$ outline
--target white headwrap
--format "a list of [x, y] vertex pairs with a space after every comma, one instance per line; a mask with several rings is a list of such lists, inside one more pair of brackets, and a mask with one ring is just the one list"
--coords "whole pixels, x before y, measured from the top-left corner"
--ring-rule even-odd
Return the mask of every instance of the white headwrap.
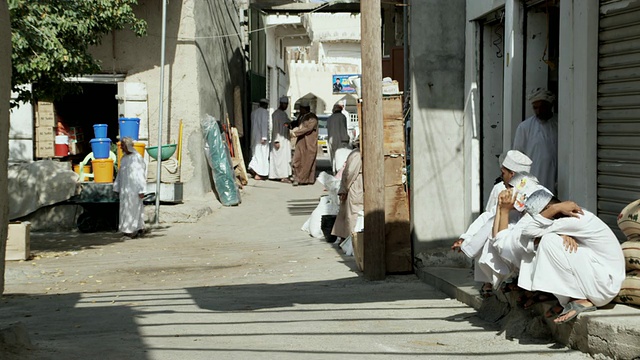
[[539, 185], [539, 188], [528, 196], [525, 202], [525, 208], [526, 212], [533, 216], [540, 214], [543, 210], [549, 203], [553, 197], [553, 194], [548, 190], [542, 186]]
[[526, 173], [530, 172], [532, 161], [528, 156], [517, 150], [511, 150], [507, 152], [507, 153], [502, 162], [502, 166], [514, 172], [519, 173]]
[[280, 103], [284, 103], [288, 104], [289, 102], [289, 100], [287, 96], [283, 96], [281, 97], [280, 97], [279, 101]]
[[537, 101], [546, 101], [552, 104], [555, 99], [555, 95], [551, 92], [543, 88], [535, 88], [531, 93], [528, 98], [530, 103], [533, 103]]
[[259, 100], [260, 103], [269, 104], [269, 100], [265, 98], [263, 98]]

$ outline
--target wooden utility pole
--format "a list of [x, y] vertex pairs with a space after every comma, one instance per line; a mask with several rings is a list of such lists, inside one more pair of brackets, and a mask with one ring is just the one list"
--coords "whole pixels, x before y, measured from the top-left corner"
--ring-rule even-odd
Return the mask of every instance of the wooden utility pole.
[[363, 158], [364, 208], [365, 219], [364, 226], [364, 275], [367, 280], [384, 280], [386, 271], [385, 266], [385, 218], [383, 132], [382, 88], [381, 86], [382, 72], [381, 4], [380, 0], [367, 0], [360, 2], [361, 10], [362, 96], [363, 101], [362, 108], [362, 137], [361, 141]]

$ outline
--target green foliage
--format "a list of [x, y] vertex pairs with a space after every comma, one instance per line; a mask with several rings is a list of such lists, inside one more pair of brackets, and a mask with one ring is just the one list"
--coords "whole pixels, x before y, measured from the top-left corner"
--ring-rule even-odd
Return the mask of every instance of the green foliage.
[[[136, 18], [132, 7], [138, 4], [138, 0], [8, 0], [12, 31], [12, 89], [19, 94], [19, 100], [30, 100], [32, 96], [42, 99], [56, 99], [73, 90], [74, 85], [64, 81], [64, 78], [96, 73], [100, 72], [100, 64], [88, 52], [89, 47], [100, 44], [103, 36], [115, 30], [129, 28], [138, 36], [145, 36], [147, 24], [144, 20]], [[19, 85], [34, 83], [33, 94]]]

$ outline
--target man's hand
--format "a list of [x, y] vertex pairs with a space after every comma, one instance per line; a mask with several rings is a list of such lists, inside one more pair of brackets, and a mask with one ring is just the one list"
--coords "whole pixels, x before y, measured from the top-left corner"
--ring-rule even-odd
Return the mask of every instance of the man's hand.
[[577, 252], [578, 247], [578, 243], [577, 242], [573, 237], [566, 235], [561, 235], [563, 242], [565, 250], [571, 253]]
[[452, 250], [454, 251], [461, 252], [461, 245], [463, 244], [464, 240], [462, 239], [457, 239], [459, 240], [455, 241], [451, 247]]
[[557, 211], [562, 214], [566, 216], [577, 217], [579, 217], [579, 215], [584, 215], [582, 208], [572, 201], [564, 201], [564, 202], [557, 204], [553, 205], [555, 206]]
[[340, 201], [341, 202], [345, 202], [347, 199], [347, 193], [341, 193], [339, 194], [338, 194]]
[[506, 210], [510, 210], [514, 208], [514, 204], [515, 200], [513, 196], [513, 190], [511, 189], [507, 189], [502, 191], [499, 195], [498, 202], [498, 207], [501, 209]]
[[144, 194], [140, 194], [138, 195], [140, 199], [143, 199], [144, 198]]
[[277, 150], [281, 149], [280, 148], [280, 144], [279, 142], [275, 142], [274, 144], [274, 148]]

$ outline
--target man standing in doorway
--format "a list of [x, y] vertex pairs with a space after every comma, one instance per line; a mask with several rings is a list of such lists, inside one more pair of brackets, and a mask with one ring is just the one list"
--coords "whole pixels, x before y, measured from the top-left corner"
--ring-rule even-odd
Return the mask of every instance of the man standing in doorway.
[[292, 165], [293, 165], [294, 180], [293, 185], [296, 186], [300, 184], [314, 184], [315, 180], [316, 159], [317, 153], [318, 141], [317, 134], [318, 120], [316, 115], [310, 111], [310, 106], [308, 102], [304, 102], [300, 104], [300, 125], [290, 131], [290, 135], [296, 138], [296, 142]]
[[523, 121], [517, 128], [513, 144], [513, 149], [518, 150], [527, 155], [532, 161], [531, 174], [537, 177], [539, 183], [554, 193], [556, 192], [558, 153], [558, 121], [557, 117], [552, 110], [555, 97], [552, 93], [542, 88], [536, 88], [530, 96], [529, 100], [532, 105], [535, 115]]
[[289, 137], [289, 128], [290, 121], [288, 116], [285, 111], [287, 109], [289, 101], [287, 97], [284, 96], [279, 99], [279, 107], [272, 115], [272, 146], [270, 156], [270, 164], [269, 179], [274, 180], [278, 180], [284, 182], [290, 182], [289, 178], [291, 175], [291, 149]]
[[262, 180], [266, 179], [269, 173], [269, 145], [268, 141], [269, 123], [269, 113], [267, 109], [269, 101], [266, 99], [261, 99], [258, 108], [251, 113], [251, 134], [252, 157], [249, 166], [249, 171], [253, 173], [255, 180]]
[[350, 139], [348, 134], [347, 125], [347, 118], [342, 113], [342, 106], [338, 104], [334, 104], [332, 111], [332, 115], [327, 119], [328, 144], [331, 163], [334, 175], [340, 167], [341, 168], [343, 164], [337, 164], [335, 156], [337, 150], [341, 148], [348, 148]]

